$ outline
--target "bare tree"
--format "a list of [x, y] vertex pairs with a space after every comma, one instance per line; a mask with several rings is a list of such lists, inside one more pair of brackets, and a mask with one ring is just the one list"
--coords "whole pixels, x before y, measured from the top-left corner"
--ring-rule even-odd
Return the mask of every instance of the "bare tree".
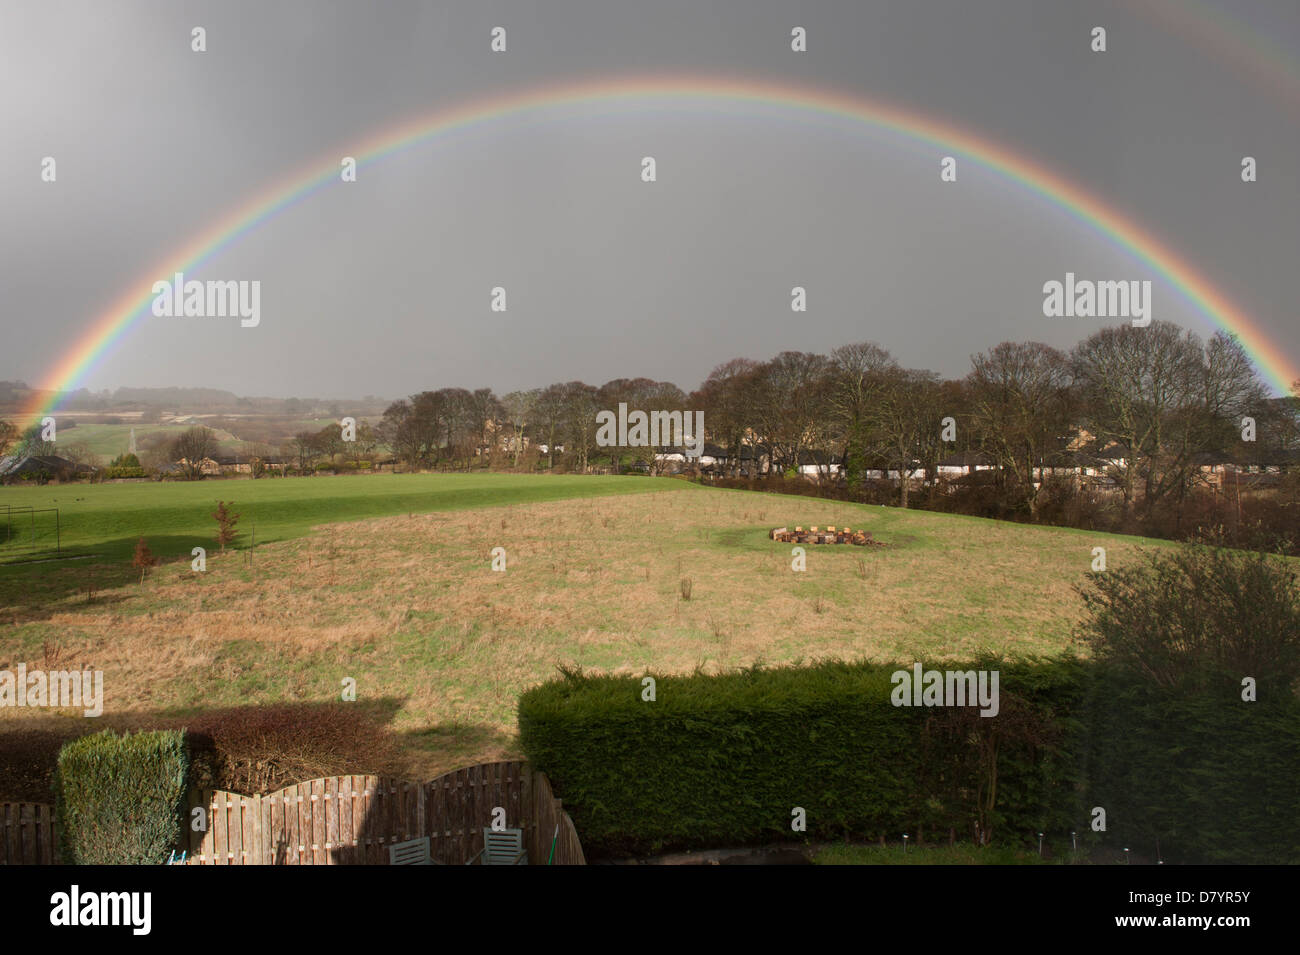
[[357, 423], [354, 441], [346, 443], [347, 452], [354, 465], [358, 466], [362, 461], [370, 460], [378, 445], [378, 437], [374, 428], [368, 422], [362, 421]]
[[788, 351], [780, 353], [758, 371], [755, 408], [758, 427], [764, 441], [771, 449], [774, 467], [784, 470], [797, 470], [804, 451], [818, 444], [823, 437], [830, 361], [824, 356], [811, 353]]
[[210, 458], [217, 452], [218, 444], [215, 433], [207, 427], [197, 426], [188, 429], [176, 438], [172, 445], [171, 452], [172, 458], [181, 464], [187, 478], [192, 480], [202, 477], [202, 467], [204, 459]]
[[1114, 469], [1122, 491], [1125, 517], [1133, 514], [1141, 479], [1144, 507], [1148, 513], [1163, 494], [1184, 480], [1191, 447], [1186, 429], [1193, 425], [1198, 406], [1204, 407], [1204, 374], [1202, 346], [1198, 337], [1169, 322], [1155, 322], [1144, 328], [1124, 325], [1099, 331], [1076, 347], [1072, 357], [1086, 406], [1089, 426], [1104, 443], [1114, 442], [1125, 461]]
[[512, 456], [512, 467], [518, 468], [519, 462], [528, 428], [532, 423], [540, 392], [539, 388], [526, 391], [515, 391], [508, 394], [502, 400], [503, 412], [502, 416], [510, 431], [507, 450]]
[[889, 467], [897, 471], [900, 491], [900, 507], [908, 507], [911, 477], [928, 462], [937, 458], [943, 413], [938, 375], [930, 371], [899, 368], [889, 372], [872, 413], [872, 427], [874, 450]]
[[561, 435], [565, 420], [566, 398], [565, 385], [553, 384], [540, 391], [535, 407], [535, 413], [537, 417], [537, 428], [541, 443], [547, 446], [548, 468], [553, 469], [557, 439]]
[[595, 446], [596, 418], [600, 409], [597, 389], [580, 381], [571, 381], [562, 386], [562, 409], [566, 451], [575, 456], [580, 471], [586, 473], [590, 453]]
[[309, 431], [300, 431], [293, 436], [289, 443], [289, 448], [292, 454], [296, 457], [298, 470], [303, 472], [314, 459], [317, 452], [315, 434]]
[[338, 457], [342, 455], [347, 447], [342, 438], [341, 430], [338, 425], [327, 425], [310, 437], [310, 444], [316, 454], [325, 457], [329, 465], [335, 465]]
[[969, 392], [971, 422], [982, 449], [994, 459], [1005, 492], [1034, 511], [1036, 501], [1035, 474], [1058, 449], [1059, 440], [1070, 426], [1072, 374], [1067, 355], [1042, 343], [1003, 343], [988, 352], [972, 356], [972, 369], [966, 380]]
[[898, 366], [888, 352], [872, 341], [840, 346], [831, 352], [830, 384], [827, 397], [832, 439], [843, 459], [846, 479], [850, 487], [859, 484], [864, 476], [872, 441], [871, 436], [876, 404]]
[[727, 449], [727, 474], [733, 477], [738, 474], [741, 464], [741, 454], [747, 440], [752, 439], [755, 417], [751, 396], [759, 363], [745, 358], [737, 358], [715, 367], [697, 392], [691, 398], [692, 402], [698, 402], [705, 413], [706, 431]]

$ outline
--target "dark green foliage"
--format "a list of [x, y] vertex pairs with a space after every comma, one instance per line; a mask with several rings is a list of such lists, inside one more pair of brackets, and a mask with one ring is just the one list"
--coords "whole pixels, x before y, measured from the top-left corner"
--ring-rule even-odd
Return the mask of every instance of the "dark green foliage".
[[162, 864], [181, 837], [188, 762], [182, 731], [145, 732], [118, 736], [108, 730], [65, 743], [59, 755], [55, 781], [56, 808], [64, 860], [68, 864]]
[[1157, 686], [1227, 690], [1239, 686], [1243, 677], [1256, 679], [1261, 699], [1293, 694], [1300, 682], [1300, 591], [1293, 565], [1280, 557], [1200, 545], [1142, 554], [1144, 563], [1093, 575], [1082, 593], [1091, 615], [1082, 629], [1096, 656]]
[[1079, 666], [1073, 661], [1028, 663], [985, 660], [972, 664], [927, 663], [929, 669], [1000, 669], [1002, 716], [982, 719], [976, 709], [897, 707], [890, 702], [892, 672], [910, 667], [833, 662], [806, 668], [753, 669], [719, 676], [657, 676], [656, 701], [643, 703], [641, 679], [569, 673], [522, 696], [519, 715], [521, 741], [530, 762], [548, 773], [573, 816], [585, 846], [598, 853], [741, 843], [791, 838], [792, 809], [806, 809], [808, 839], [898, 837], [902, 832], [959, 833], [965, 838], [1000, 831], [1015, 839], [1028, 838], [1045, 826], [1063, 830], [1081, 818], [1076, 783], [1077, 723], [1067, 718], [1080, 692]]
[[[1082, 630], [1097, 657], [1109, 665], [1098, 673], [1091, 706], [1090, 804], [1105, 807], [1111, 837], [1147, 853], [1182, 862], [1300, 863], [1300, 655], [1300, 595], [1292, 565], [1279, 558], [1209, 546], [1187, 546], [1174, 551], [1145, 554], [1144, 564], [1094, 576], [1084, 595], [1092, 614]], [[1254, 702], [1243, 700], [1245, 677], [1255, 681]]]
[[[550, 775], [589, 852], [597, 855], [786, 840], [922, 836], [1025, 844], [1044, 831], [1061, 843], [1075, 830], [1081, 839], [1176, 862], [1300, 863], [1300, 702], [1293, 696], [1244, 703], [1239, 691], [1162, 688], [1115, 665], [1067, 660], [1026, 662], [926, 663], [932, 669], [1000, 669], [1001, 713], [988, 719], [972, 708], [891, 706], [889, 674], [904, 666], [832, 663], [805, 668], [757, 669], [719, 676], [657, 676], [656, 701], [643, 703], [641, 679], [570, 674], [525, 693], [519, 708], [520, 740], [530, 762]], [[1089, 832], [1090, 809], [1106, 809], [1107, 832]], [[791, 809], [807, 809], [807, 833], [791, 832]]]
[[1109, 841], [1155, 857], [1157, 852], [1168, 862], [1300, 864], [1300, 699], [1285, 696], [1242, 702], [1240, 687], [1202, 691], [1156, 687], [1129, 674], [1115, 671], [1099, 675], [1092, 708], [1089, 805], [1106, 809]]

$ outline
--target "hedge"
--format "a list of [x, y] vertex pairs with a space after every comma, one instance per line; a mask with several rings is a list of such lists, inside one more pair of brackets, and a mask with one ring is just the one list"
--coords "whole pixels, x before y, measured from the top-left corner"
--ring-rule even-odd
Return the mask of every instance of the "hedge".
[[183, 733], [175, 730], [116, 735], [110, 729], [66, 743], [60, 751], [55, 779], [56, 811], [59, 822], [62, 855], [66, 864], [163, 864], [181, 837], [188, 768], [188, 759]]
[[[656, 676], [656, 701], [643, 703], [641, 677], [592, 676], [572, 671], [523, 695], [519, 709], [520, 740], [528, 760], [551, 778], [590, 853], [599, 856], [791, 839], [936, 837], [1034, 844], [1039, 831], [1063, 846], [1075, 830], [1084, 844], [1128, 847], [1152, 859], [1196, 863], [1300, 863], [1300, 701], [1292, 695], [1243, 703], [1236, 688], [1159, 688], [1115, 666], [1066, 658], [1057, 660], [926, 662], [927, 669], [999, 669], [1001, 711], [986, 719], [969, 707], [893, 707], [889, 675], [910, 665], [828, 663], [708, 676]], [[793, 833], [790, 824], [794, 806], [807, 810], [807, 833]], [[1090, 826], [1095, 805], [1106, 810], [1106, 832], [1094, 834]]]
[[967, 664], [927, 662], [927, 669], [999, 669], [1001, 712], [997, 718], [979, 717], [977, 708], [893, 706], [891, 674], [907, 665], [830, 662], [811, 667], [758, 668], [722, 675], [656, 676], [656, 700], [643, 702], [641, 677], [593, 676], [571, 671], [522, 695], [519, 707], [520, 740], [529, 762], [549, 775], [589, 850], [597, 854], [643, 853], [672, 848], [744, 844], [792, 837], [792, 810], [803, 807], [808, 839], [961, 833], [963, 839], [1005, 833], [1028, 840], [1044, 828], [1067, 829], [1081, 817], [1079, 758], [1081, 724], [1070, 715], [1080, 707], [1084, 691], [1080, 665], [1075, 660], [1014, 662], [986, 659]]
[[1105, 670], [1097, 679], [1090, 722], [1089, 805], [1106, 809], [1109, 840], [1156, 858], [1178, 863], [1300, 864], [1300, 699], [1262, 695], [1257, 702], [1242, 702], [1239, 687], [1212, 687], [1199, 690], [1162, 688]]

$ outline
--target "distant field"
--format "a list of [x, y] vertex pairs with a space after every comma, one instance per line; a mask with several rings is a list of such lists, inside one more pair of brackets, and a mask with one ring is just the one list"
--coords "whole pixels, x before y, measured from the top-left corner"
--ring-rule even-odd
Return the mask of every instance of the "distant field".
[[[164, 712], [189, 716], [217, 706], [337, 700], [342, 677], [355, 678], [361, 700], [392, 700], [403, 763], [354, 770], [393, 770], [420, 778], [473, 762], [519, 756], [514, 719], [519, 692], [555, 675], [557, 663], [621, 672], [708, 670], [833, 656], [903, 662], [969, 656], [980, 651], [1057, 654], [1067, 648], [1084, 608], [1074, 587], [1084, 581], [1095, 546], [1105, 546], [1111, 569], [1134, 561], [1138, 547], [1170, 545], [1136, 538], [768, 494], [700, 488], [671, 480], [640, 477], [389, 476], [54, 489], [51, 498], [71, 497], [85, 544], [117, 554], [113, 563], [76, 562], [0, 570], [0, 665], [57, 658], [61, 665], [104, 669], [108, 724]], [[791, 571], [791, 547], [768, 540], [767, 529], [785, 524], [865, 527], [889, 547], [807, 546], [807, 571]], [[215, 554], [208, 514], [218, 494], [257, 519], [259, 546], [251, 567], [245, 553]], [[159, 567], [141, 587], [127, 564], [130, 544], [139, 532], [185, 558]], [[208, 572], [191, 574], [188, 555], [195, 542], [209, 546]], [[22, 719], [70, 729], [69, 719], [23, 710]], [[505, 547], [507, 571], [491, 570], [490, 552]]]
[[[104, 464], [126, 452], [130, 445], [130, 432], [134, 428], [138, 448], [144, 448], [149, 440], [158, 436], [171, 440], [190, 428], [193, 424], [157, 424], [153, 415], [148, 423], [123, 416], [123, 424], [92, 423], [79, 416], [59, 416], [58, 440], [66, 444], [83, 444], [102, 459], [99, 463]], [[271, 443], [277, 446], [296, 433], [303, 431], [317, 432], [327, 426], [337, 424], [337, 419], [328, 417], [291, 419], [274, 416], [249, 416], [246, 420], [248, 431], [242, 434], [239, 416], [198, 416], [197, 423], [214, 429], [220, 453], [227, 454], [241, 453], [247, 440], [262, 440], [269, 421], [273, 426], [273, 433], [280, 436]], [[20, 427], [26, 427], [38, 420], [37, 416], [15, 415], [9, 418]], [[213, 421], [223, 419], [234, 431], [215, 427]], [[377, 417], [357, 416], [358, 422], [377, 422]]]
[[[159, 435], [171, 440], [188, 430], [189, 425], [129, 424], [115, 425], [105, 424], [79, 423], [76, 427], [60, 430], [58, 435], [60, 442], [68, 444], [85, 444], [91, 451], [104, 459], [101, 464], [127, 452], [130, 445], [130, 431], [135, 429], [138, 448], [143, 448], [147, 438]], [[230, 433], [219, 429], [214, 429], [220, 451], [224, 453], [234, 453], [240, 449], [242, 442]]]

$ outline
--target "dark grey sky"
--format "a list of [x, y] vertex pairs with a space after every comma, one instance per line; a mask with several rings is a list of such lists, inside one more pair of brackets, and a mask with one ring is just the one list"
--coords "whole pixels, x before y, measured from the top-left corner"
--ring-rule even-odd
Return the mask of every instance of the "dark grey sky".
[[[165, 277], [168, 258], [221, 217], [293, 171], [353, 152], [386, 126], [478, 98], [550, 84], [643, 73], [736, 74], [861, 94], [925, 112], [1043, 161], [1161, 236], [1246, 311], [1296, 363], [1300, 340], [1294, 284], [1300, 249], [1299, 5], [1292, 0], [1220, 2], [853, 2], [622, 0], [495, 2], [66, 2], [6, 0], [0, 8], [0, 377], [41, 383], [52, 365], [132, 284]], [[619, 113], [580, 106], [538, 110], [401, 152], [272, 219], [192, 277], [262, 281], [262, 325], [242, 330], [237, 320], [142, 318], [82, 383], [88, 387], [202, 385], [259, 395], [396, 395], [443, 385], [514, 387], [642, 375], [693, 387], [720, 361], [873, 339], [908, 365], [963, 375], [971, 353], [1011, 338], [1067, 346], [1100, 327], [1102, 319], [1044, 319], [1041, 286], [1069, 271], [1096, 279], [1154, 279], [1154, 315], [1208, 334], [1213, 328], [1145, 265], [1046, 202], [966, 162], [955, 185], [938, 182], [938, 149], [860, 123], [813, 122], [793, 109], [740, 115], [723, 99], [676, 111], [650, 97]], [[1258, 157], [1260, 182], [1240, 182], [1241, 156]], [[808, 314], [789, 312], [791, 286], [808, 288]], [[509, 312], [489, 312], [489, 289], [507, 287]], [[1108, 28], [1109, 52], [1088, 51], [1092, 26]], [[641, 156], [656, 156], [659, 182], [639, 182]], [[489, 53], [489, 30], [507, 27], [508, 53]], [[807, 27], [809, 52], [789, 51], [789, 29]], [[191, 27], [207, 28], [208, 53], [190, 52]], [[39, 161], [57, 158], [58, 183], [39, 181]], [[1237, 33], [1210, 15], [1230, 9]]]

